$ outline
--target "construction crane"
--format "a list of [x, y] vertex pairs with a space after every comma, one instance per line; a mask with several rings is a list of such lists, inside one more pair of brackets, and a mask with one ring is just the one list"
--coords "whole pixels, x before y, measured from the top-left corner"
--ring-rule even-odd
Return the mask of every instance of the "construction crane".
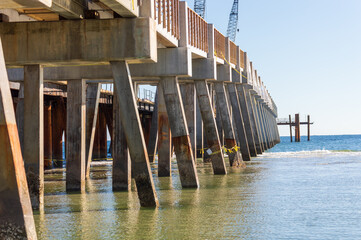
[[238, 30], [238, 0], [234, 0], [231, 12], [229, 18], [229, 20], [227, 32], [227, 36], [234, 42], [235, 42], [236, 36], [236, 34]]
[[206, 0], [195, 0], [194, 3], [194, 11], [204, 19], [205, 19], [205, 12], [206, 4]]

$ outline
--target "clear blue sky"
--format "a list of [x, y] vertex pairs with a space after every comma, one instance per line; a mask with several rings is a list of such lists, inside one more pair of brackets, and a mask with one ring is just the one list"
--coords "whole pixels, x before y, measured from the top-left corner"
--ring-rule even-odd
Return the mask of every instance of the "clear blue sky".
[[[239, 30], [236, 42], [250, 57], [278, 106], [280, 118], [299, 112], [302, 116], [309, 113], [316, 124], [311, 129], [313, 134], [361, 134], [361, 97], [360, 93], [361, 85], [361, 0], [240, 0]], [[214, 24], [217, 29], [226, 34], [229, 14], [234, 0], [207, 0], [206, 21]], [[289, 128], [280, 126], [280, 134], [289, 136]], [[189, 6], [193, 8], [194, 0], [187, 0]], [[306, 128], [301, 132], [306, 134]]]

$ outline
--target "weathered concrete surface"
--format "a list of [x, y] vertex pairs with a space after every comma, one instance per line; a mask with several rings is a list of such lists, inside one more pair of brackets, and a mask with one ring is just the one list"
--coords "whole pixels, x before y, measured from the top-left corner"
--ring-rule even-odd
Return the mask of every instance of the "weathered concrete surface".
[[244, 89], [245, 97], [247, 101], [246, 101], [250, 117], [250, 121], [254, 136], [255, 145], [257, 152], [257, 154], [262, 154], [263, 151], [262, 150], [261, 143], [257, 126], [255, 111], [252, 102], [253, 100], [249, 91], [250, 90]]
[[0, 228], [0, 239], [17, 239], [26, 238], [36, 240], [37, 238], [27, 183], [24, 165], [22, 157], [15, 116], [12, 99], [9, 86], [2, 50], [1, 41], [0, 42], [0, 153]]
[[201, 80], [199, 81], [195, 81], [197, 95], [200, 111], [203, 121], [205, 131], [204, 133], [206, 136], [208, 148], [211, 149], [208, 152], [211, 160], [214, 174], [227, 174], [227, 172], [222, 150], [221, 151], [221, 146], [214, 116], [214, 114], [211, 103], [210, 96], [207, 84], [205, 80]]
[[214, 85], [216, 93], [218, 109], [220, 114], [219, 115], [221, 119], [224, 133], [225, 141], [225, 147], [230, 150], [227, 153], [229, 157], [230, 165], [238, 167], [239, 166], [245, 166], [239, 151], [234, 147], [237, 147], [236, 141], [229, 110], [229, 106], [228, 101], [225, 94], [226, 94], [225, 88], [223, 82], [215, 82]]
[[181, 98], [179, 86], [177, 77], [163, 77], [160, 81], [160, 85], [162, 88], [167, 110], [170, 125], [172, 134], [172, 139], [177, 159], [177, 161], [182, 187], [192, 188], [196, 188], [199, 186], [197, 173], [195, 161], [192, 150], [191, 143], [189, 136], [188, 128], [185, 116], [183, 104]]
[[257, 152], [255, 142], [251, 120], [250, 113], [248, 107], [247, 100], [244, 87], [241, 85], [237, 84], [236, 86], [238, 93], [239, 97], [239, 101], [243, 118], [247, 137], [249, 149], [251, 156], [253, 157], [257, 156]]
[[138, 6], [137, 1], [131, 0], [101, 0], [99, 1], [103, 3], [106, 5], [119, 15], [123, 17], [137, 17], [138, 15], [139, 10]]
[[229, 94], [233, 112], [233, 118], [234, 118], [237, 131], [237, 133], [240, 143], [240, 148], [243, 160], [246, 161], [250, 161], [251, 159], [246, 132], [243, 119], [242, 113], [240, 110], [240, 106], [237, 92], [236, 87], [234, 83], [230, 83], [232, 84], [227, 84]]
[[149, 138], [147, 146], [148, 155], [150, 163], [155, 161], [155, 156], [157, 151], [158, 133], [158, 97], [159, 93], [158, 89], [157, 89], [155, 97], [154, 107], [152, 115], [152, 117], [149, 134]]
[[18, 94], [18, 102], [16, 106], [16, 121], [18, 129], [19, 137], [22, 152], [23, 154], [24, 140], [24, 84], [22, 83], [21, 82]]
[[112, 153], [113, 161], [112, 185], [113, 191], [131, 191], [131, 160], [129, 155], [129, 151], [126, 139], [121, 120], [120, 112], [120, 108], [118, 107], [117, 92], [115, 89], [113, 97], [113, 135], [113, 149]]
[[135, 180], [141, 206], [146, 207], [155, 207], [158, 205], [158, 201], [154, 186], [153, 180], [148, 158], [148, 155], [143, 134], [133, 88], [133, 84], [130, 75], [130, 73], [127, 62], [123, 61], [111, 62], [114, 78], [114, 85], [117, 96], [117, 101], [119, 110], [119, 114], [128, 145], [131, 159], [133, 176]]
[[208, 58], [206, 59], [193, 59], [192, 62], [192, 73], [191, 77], [187, 78], [181, 78], [181, 80], [185, 79], [186, 80], [192, 80], [217, 79], [217, 69], [216, 60], [213, 58]]
[[172, 139], [171, 141], [172, 136], [170, 128], [166, 105], [165, 102], [162, 87], [158, 87], [158, 145], [158, 177], [167, 177], [171, 176], [171, 169], [172, 147]]
[[[257, 153], [261, 154], [265, 151], [265, 147], [263, 141], [263, 134], [261, 130], [259, 122], [258, 109], [257, 110], [255, 95], [251, 94], [251, 90], [249, 93], [250, 102], [249, 100], [249, 102], [252, 106], [255, 123], [255, 128], [258, 134], [259, 144], [260, 152]], [[256, 146], [257, 148], [257, 145]]]
[[194, 83], [187, 83], [180, 85], [180, 86], [185, 114], [185, 115], [188, 127], [188, 131], [190, 136], [192, 146], [193, 156], [196, 156], [196, 148], [197, 150], [196, 141], [196, 113], [195, 109], [196, 99], [195, 87]]
[[66, 191], [85, 191], [85, 163], [86, 153], [85, 151], [86, 147], [85, 136], [86, 128], [85, 124], [86, 112], [86, 85], [85, 80], [80, 80], [76, 81], [69, 81], [67, 87], [67, 129], [66, 144], [67, 148], [66, 155]]
[[192, 75], [192, 58], [191, 51], [186, 47], [182, 47], [178, 48], [158, 48], [157, 63], [148, 63], [137, 65], [131, 65], [130, 70], [134, 75], [136, 77], [156, 77], [179, 76], [183, 76], [187, 77]]
[[90, 168], [93, 150], [95, 131], [99, 107], [99, 100], [100, 96], [101, 84], [99, 83], [91, 83], [87, 85], [86, 100], [86, 162], [85, 167], [86, 165], [86, 178], [89, 178], [90, 172]]
[[44, 108], [43, 95], [43, 70], [41, 66], [37, 65], [32, 65], [28, 66], [25, 66], [24, 71], [24, 159], [30, 195], [33, 208], [37, 209], [43, 205], [44, 191], [44, 119], [43, 115], [44, 113], [43, 106]]
[[0, 23], [0, 35], [3, 39], [4, 52], [7, 65], [12, 65], [41, 64], [52, 65], [65, 64], [69, 65], [74, 64], [99, 63], [108, 64], [109, 61], [122, 60], [126, 59], [134, 63], [141, 62], [153, 62], [157, 60], [157, 53], [155, 24], [154, 20], [147, 18], [118, 18], [116, 19], [71, 21], [73, 20], [47, 22]]
[[50, 7], [52, 3], [52, 0], [2, 0], [0, 3], [0, 9], [4, 8], [5, 9], [11, 8], [15, 9], [26, 8], [43, 8]]

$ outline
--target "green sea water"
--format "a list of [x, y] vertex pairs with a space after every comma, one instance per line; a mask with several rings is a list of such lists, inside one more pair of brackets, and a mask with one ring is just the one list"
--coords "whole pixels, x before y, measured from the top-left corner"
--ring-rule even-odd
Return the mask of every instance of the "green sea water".
[[[211, 164], [204, 164], [198, 159], [197, 168], [200, 184], [200, 189], [182, 189], [180, 183], [175, 160], [173, 160], [172, 178], [158, 178], [156, 164], [151, 165], [160, 205], [158, 209], [140, 208], [134, 186], [131, 192], [112, 192], [111, 183], [111, 162], [96, 164], [92, 167], [91, 179], [87, 181], [86, 194], [65, 194], [65, 173], [61, 171], [55, 174], [46, 174], [44, 210], [35, 212], [35, 219], [39, 239], [191, 239], [361, 239], [361, 153], [356, 151], [330, 151], [326, 149], [305, 151], [277, 151], [265, 153], [249, 162], [245, 170], [229, 169], [229, 175], [213, 175]], [[294, 146], [299, 149], [301, 144], [311, 144], [305, 142]], [[289, 148], [289, 143], [284, 143]]]

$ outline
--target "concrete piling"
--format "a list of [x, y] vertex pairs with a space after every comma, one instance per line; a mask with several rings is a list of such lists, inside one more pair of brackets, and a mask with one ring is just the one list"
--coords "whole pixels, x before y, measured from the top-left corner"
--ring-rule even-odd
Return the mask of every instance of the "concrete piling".
[[146, 207], [154, 207], [158, 206], [158, 201], [154, 186], [153, 180], [149, 163], [147, 151], [141, 125], [133, 88], [133, 86], [128, 65], [126, 61], [118, 61], [114, 62], [111, 62], [114, 80], [114, 93], [117, 94], [117, 106], [119, 110], [119, 115], [129, 150], [132, 167], [132, 172], [135, 180], [141, 206]]
[[237, 127], [237, 134], [239, 138], [240, 146], [240, 150], [242, 155], [242, 159], [245, 161], [250, 161], [251, 159], [247, 137], [247, 136], [244, 123], [243, 118], [241, 111], [236, 88], [235, 84], [231, 83], [232, 84], [227, 84], [229, 94], [233, 112], [233, 116], [235, 123]]
[[227, 172], [222, 150], [219, 138], [217, 127], [215, 122], [213, 109], [211, 104], [210, 95], [207, 84], [205, 80], [200, 80], [195, 82], [197, 97], [199, 105], [200, 112], [203, 120], [204, 130], [205, 128], [204, 134], [206, 135], [207, 145], [207, 149], [204, 150], [210, 157], [212, 164], [214, 174], [227, 174]]
[[86, 85], [85, 80], [75, 80], [71, 81], [68, 81], [67, 90], [68, 94], [67, 105], [67, 130], [66, 143], [67, 147], [66, 156], [66, 191], [85, 191], [85, 179], [86, 155], [85, 151], [86, 147], [85, 139], [86, 129], [85, 123], [86, 113]]
[[172, 136], [169, 124], [169, 121], [165, 102], [163, 94], [163, 90], [160, 85], [158, 88], [158, 145], [158, 177], [167, 177], [171, 176], [171, 169], [172, 147]]
[[171, 129], [172, 136], [172, 140], [176, 156], [182, 187], [187, 188], [198, 188], [199, 185], [195, 162], [192, 149], [191, 141], [189, 135], [183, 104], [181, 98], [179, 86], [177, 77], [162, 77], [160, 81], [160, 87], [162, 88], [168, 116]]
[[229, 157], [230, 165], [233, 166], [240, 166], [244, 165], [241, 155], [237, 148], [236, 140], [234, 130], [233, 128], [229, 110], [229, 106], [228, 101], [225, 94], [226, 94], [225, 87], [223, 82], [215, 82], [214, 84], [216, 92], [218, 108], [222, 124], [223, 132], [224, 130], [225, 145], [226, 149], [228, 149], [227, 153]]
[[44, 117], [43, 84], [43, 67], [39, 65], [28, 65], [24, 67], [24, 159], [28, 183], [32, 205], [34, 209], [38, 209], [43, 205], [44, 191]]
[[131, 161], [125, 133], [122, 125], [120, 113], [120, 108], [118, 107], [117, 92], [118, 91], [114, 91], [113, 102], [113, 147], [112, 153], [113, 159], [112, 184], [113, 191], [130, 191], [131, 187]]

